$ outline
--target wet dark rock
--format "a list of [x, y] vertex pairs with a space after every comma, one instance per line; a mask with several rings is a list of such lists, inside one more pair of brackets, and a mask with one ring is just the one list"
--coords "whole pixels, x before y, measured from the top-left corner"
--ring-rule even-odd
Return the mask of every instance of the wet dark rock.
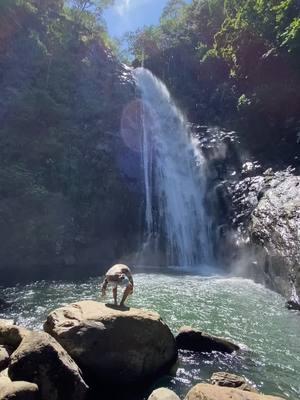
[[295, 310], [300, 311], [300, 303], [296, 301], [292, 300], [288, 300], [286, 303], [286, 307], [291, 310]]
[[280, 169], [275, 164], [263, 166], [254, 158], [250, 156], [246, 158], [244, 154], [236, 133], [230, 132], [214, 127], [192, 125], [192, 131], [199, 141], [202, 150], [206, 157], [208, 174], [207, 209], [211, 215], [213, 235], [212, 239], [217, 261], [222, 265], [238, 274], [252, 278], [283, 295], [290, 300], [287, 306], [298, 309], [300, 290], [300, 176], [295, 175], [295, 170], [290, 167], [284, 170]]
[[199, 352], [211, 352], [215, 351], [225, 353], [231, 353], [235, 351], [239, 350], [239, 346], [223, 338], [213, 336], [203, 332], [195, 330], [191, 327], [182, 327], [179, 332], [175, 339], [178, 349], [194, 351]]
[[298, 298], [300, 291], [300, 182], [300, 176], [287, 175], [281, 174], [276, 174], [271, 178], [267, 179], [267, 188], [258, 203], [251, 215], [249, 226], [249, 233], [252, 242], [265, 250], [265, 267], [271, 286], [276, 290], [289, 298], [295, 289], [294, 297]]
[[247, 275], [264, 284], [268, 287], [282, 294], [289, 300], [293, 293], [293, 303], [297, 304], [300, 291], [300, 250], [299, 246], [300, 238], [300, 177], [293, 174], [293, 170], [289, 168], [283, 171], [274, 172], [270, 167], [260, 175], [247, 177], [233, 182], [226, 182], [222, 188], [221, 193], [226, 192], [228, 226], [223, 235], [220, 245], [221, 250], [224, 242], [224, 252], [231, 254], [227, 263], [242, 265], [241, 269], [243, 276]]
[[5, 310], [11, 306], [11, 303], [6, 301], [7, 300], [1, 299], [0, 300], [0, 311], [3, 310]]

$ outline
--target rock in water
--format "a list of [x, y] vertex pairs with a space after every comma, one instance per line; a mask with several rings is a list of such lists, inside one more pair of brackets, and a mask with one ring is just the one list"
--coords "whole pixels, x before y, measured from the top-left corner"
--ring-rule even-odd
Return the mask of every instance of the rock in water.
[[0, 309], [1, 311], [6, 309], [10, 307], [11, 305], [12, 304], [8, 302], [3, 299], [0, 298]]
[[184, 400], [284, 400], [283, 398], [279, 397], [264, 395], [256, 393], [245, 391], [239, 389], [233, 388], [223, 387], [215, 385], [205, 384], [198, 384], [190, 390]]
[[200, 352], [209, 352], [216, 351], [226, 353], [231, 353], [235, 351], [239, 350], [239, 346], [223, 338], [216, 337], [200, 331], [195, 330], [191, 327], [188, 326], [180, 328], [178, 335], [176, 337], [176, 342], [178, 349], [195, 351]]
[[252, 385], [248, 383], [246, 379], [237, 375], [225, 372], [216, 372], [211, 376], [210, 381], [215, 385], [227, 387], [237, 388], [241, 390], [249, 391], [253, 392], [257, 392], [256, 388]]
[[8, 379], [0, 378], [0, 400], [39, 400], [39, 393], [38, 386], [35, 384], [27, 382], [19, 381], [12, 382]]
[[72, 359], [62, 347], [49, 334], [42, 332], [31, 332], [26, 335], [17, 349], [12, 355], [8, 371], [9, 377], [13, 380], [23, 380], [33, 382], [38, 385], [40, 392], [40, 396], [42, 400], [65, 400], [69, 399], [76, 400], [84, 400], [88, 388], [81, 376], [80, 370]]
[[98, 383], [105, 383], [112, 382], [120, 384], [140, 383], [153, 377], [169, 368], [176, 359], [177, 353], [174, 337], [168, 327], [161, 319], [159, 315], [155, 312], [138, 309], [122, 309], [117, 307], [109, 306], [93, 301], [82, 301], [56, 310], [50, 313], [44, 326], [45, 331], [51, 334], [68, 352], [78, 364], [86, 376]]
[[149, 397], [148, 400], [180, 400], [180, 398], [174, 392], [167, 388], [161, 388], [154, 390]]
[[287, 308], [291, 310], [295, 310], [300, 311], [300, 304], [296, 301], [292, 300], [288, 300], [285, 304]]

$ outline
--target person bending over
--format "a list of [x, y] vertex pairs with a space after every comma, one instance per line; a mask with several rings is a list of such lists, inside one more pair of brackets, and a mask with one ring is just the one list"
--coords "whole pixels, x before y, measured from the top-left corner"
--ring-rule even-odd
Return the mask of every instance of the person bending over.
[[133, 294], [133, 287], [134, 285], [132, 275], [129, 267], [123, 264], [116, 264], [110, 268], [107, 272], [101, 290], [103, 298], [106, 294], [106, 291], [109, 285], [112, 289], [114, 301], [114, 304], [117, 305], [117, 290], [118, 286], [125, 288], [123, 294], [122, 299], [119, 306], [123, 306], [129, 294]]

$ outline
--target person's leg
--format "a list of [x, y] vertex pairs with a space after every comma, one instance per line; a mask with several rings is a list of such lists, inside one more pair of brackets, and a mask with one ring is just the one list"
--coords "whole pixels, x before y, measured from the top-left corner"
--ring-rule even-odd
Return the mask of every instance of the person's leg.
[[124, 306], [124, 304], [129, 294], [133, 293], [132, 292], [133, 287], [132, 284], [130, 284], [125, 288], [122, 299], [120, 303], [120, 306]]
[[108, 284], [108, 280], [109, 279], [105, 278], [101, 289], [101, 296], [102, 298], [105, 297]]
[[112, 290], [113, 292], [114, 304], [117, 305], [117, 284]]

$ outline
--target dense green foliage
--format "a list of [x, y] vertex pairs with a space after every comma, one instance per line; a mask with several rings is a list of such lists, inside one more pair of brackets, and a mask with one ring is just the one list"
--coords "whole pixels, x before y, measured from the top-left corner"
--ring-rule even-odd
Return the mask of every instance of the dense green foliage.
[[118, 152], [126, 152], [119, 137], [120, 121], [122, 110], [133, 93], [131, 85], [120, 82], [121, 67], [108, 48], [107, 35], [99, 17], [105, 2], [97, 3], [98, 13], [90, 13], [88, 8], [97, 6], [85, 1], [74, 1], [64, 5], [63, 0], [0, 0], [0, 220], [0, 250], [1, 266], [32, 266], [51, 265], [56, 266], [101, 263], [111, 254], [112, 258], [116, 257], [114, 244], [107, 246], [108, 238], [126, 237], [131, 228], [126, 222], [130, 215], [130, 202], [134, 206], [128, 186], [118, 167]]
[[[243, 138], [249, 147], [256, 145], [262, 150], [267, 145], [270, 153], [276, 153], [276, 149], [284, 143], [292, 148], [285, 153], [290, 154], [295, 147], [300, 126], [300, 1], [294, 0], [194, 0], [188, 5], [182, 0], [169, 0], [158, 26], [150, 26], [128, 35], [130, 50], [134, 56], [136, 66], [142, 62], [166, 81], [188, 114], [189, 118], [197, 122], [226, 123], [243, 131]], [[270, 152], [272, 145], [275, 150]]]

